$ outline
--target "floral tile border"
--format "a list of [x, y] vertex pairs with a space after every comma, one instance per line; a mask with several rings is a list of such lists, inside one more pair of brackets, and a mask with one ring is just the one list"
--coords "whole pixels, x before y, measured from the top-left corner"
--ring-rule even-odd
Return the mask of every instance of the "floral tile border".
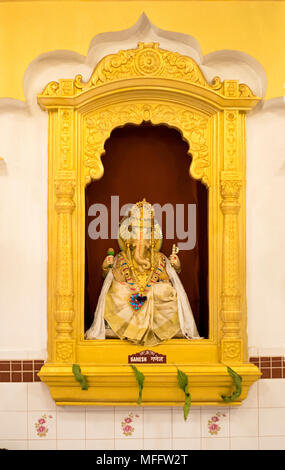
[[[44, 360], [0, 360], [0, 382], [39, 382], [40, 378], [37, 375], [44, 363]], [[285, 378], [285, 359], [281, 356], [257, 356], [249, 358], [249, 361], [257, 366], [262, 373], [261, 379]]]

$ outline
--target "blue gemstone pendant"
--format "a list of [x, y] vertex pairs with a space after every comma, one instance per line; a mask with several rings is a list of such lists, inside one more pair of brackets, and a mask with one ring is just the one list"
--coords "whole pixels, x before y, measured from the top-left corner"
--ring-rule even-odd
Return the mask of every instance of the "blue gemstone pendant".
[[133, 294], [130, 298], [130, 304], [132, 308], [136, 311], [140, 310], [140, 309], [143, 305], [147, 299], [147, 296], [141, 296], [141, 295], [137, 293], [138, 294]]

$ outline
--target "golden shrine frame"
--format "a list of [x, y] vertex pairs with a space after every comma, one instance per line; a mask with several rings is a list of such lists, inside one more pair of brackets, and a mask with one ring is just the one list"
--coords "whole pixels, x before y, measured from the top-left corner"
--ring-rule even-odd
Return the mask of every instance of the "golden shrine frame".
[[[209, 339], [190, 341], [186, 339], [173, 339], [151, 349], [167, 356], [167, 364], [155, 365], [137, 365], [146, 377], [142, 405], [181, 405], [184, 401], [184, 395], [177, 385], [177, 366], [187, 374], [193, 405], [224, 405], [221, 394], [230, 395], [232, 388], [232, 380], [227, 371], [227, 364], [243, 377], [242, 395], [232, 404], [238, 405], [246, 397], [251, 384], [259, 378], [260, 373], [256, 366], [248, 362], [246, 325], [245, 168], [246, 161], [245, 114], [260, 101], [246, 85], [234, 80], [221, 81], [217, 76], [210, 85], [193, 59], [170, 51], [160, 49], [157, 43], [139, 43], [137, 49], [119, 51], [102, 59], [96, 67], [88, 83], [83, 83], [80, 76], [49, 83], [37, 99], [41, 107], [49, 112], [48, 237], [48, 359], [38, 375], [49, 387], [52, 396], [58, 405], [136, 405], [138, 390], [135, 376], [128, 362], [128, 355], [139, 352], [146, 348], [118, 340], [84, 340], [85, 190], [86, 184], [103, 176], [104, 169], [101, 160], [105, 142], [114, 128], [130, 123], [139, 124], [145, 121], [175, 127], [189, 144], [192, 159], [189, 171], [192, 178], [199, 179], [208, 187], [209, 215]], [[89, 384], [89, 390], [81, 390], [72, 373], [73, 363], [78, 363]]]

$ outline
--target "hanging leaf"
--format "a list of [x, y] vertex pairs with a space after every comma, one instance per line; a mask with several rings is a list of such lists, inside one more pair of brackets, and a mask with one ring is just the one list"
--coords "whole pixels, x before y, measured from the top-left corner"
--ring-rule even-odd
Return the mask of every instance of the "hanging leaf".
[[186, 422], [191, 406], [191, 396], [189, 392], [186, 392], [185, 395], [185, 402], [183, 407], [184, 419]]
[[143, 391], [145, 377], [144, 374], [137, 369], [136, 366], [132, 365], [131, 366], [135, 374], [136, 379], [139, 386], [139, 395], [138, 399], [137, 404], [140, 405], [142, 401], [142, 389]]
[[86, 380], [86, 377], [81, 374], [81, 369], [79, 365], [77, 364], [73, 364], [72, 367], [72, 371], [76, 380], [80, 383], [82, 391], [83, 390], [88, 390], [89, 385], [88, 384]]
[[178, 384], [185, 394], [185, 401], [183, 409], [184, 415], [184, 420], [186, 421], [190, 410], [191, 404], [191, 396], [188, 389], [188, 376], [182, 371], [178, 369], [177, 370], [177, 374]]
[[231, 402], [235, 400], [241, 395], [242, 389], [242, 377], [234, 371], [234, 370], [227, 366], [227, 369], [230, 376], [232, 377], [234, 386], [235, 386], [235, 390], [233, 392], [230, 396], [221, 395], [221, 398], [226, 402]]
[[182, 371], [178, 369], [177, 370], [177, 375], [179, 387], [184, 391], [185, 391], [185, 388], [188, 387], [188, 376]]

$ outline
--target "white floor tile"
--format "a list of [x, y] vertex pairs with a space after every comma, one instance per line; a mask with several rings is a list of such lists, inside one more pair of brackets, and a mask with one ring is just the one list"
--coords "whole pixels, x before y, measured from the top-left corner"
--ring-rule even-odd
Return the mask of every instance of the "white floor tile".
[[282, 437], [278, 436], [274, 436], [276, 437], [260, 437], [259, 442], [259, 449], [262, 450], [285, 450], [285, 436]]
[[15, 411], [5, 412], [1, 411], [0, 414], [0, 440], [10, 440], [27, 439], [27, 432], [28, 434], [27, 425], [27, 412], [23, 411]]
[[269, 408], [278, 407], [285, 407], [285, 379], [267, 379], [265, 380], [260, 380], [259, 387], [259, 405], [261, 408], [266, 407], [271, 407]]
[[144, 449], [147, 450], [172, 450], [172, 444], [171, 439], [164, 439], [156, 438], [148, 439], [150, 438], [145, 438], [144, 441]]
[[102, 411], [86, 411], [86, 439], [110, 439], [114, 438], [114, 434], [115, 414], [113, 409], [110, 410], [106, 409]]
[[36, 382], [32, 383], [28, 383], [28, 411], [36, 411], [47, 410], [52, 411], [56, 410], [56, 406], [55, 402], [51, 397], [48, 387], [44, 383], [40, 382]]
[[57, 441], [55, 440], [43, 440], [45, 441], [37, 440], [30, 440], [28, 443], [28, 449], [31, 450], [57, 450]]
[[85, 440], [63, 440], [59, 439], [58, 441], [57, 439], [57, 450], [85, 450]]
[[237, 408], [233, 409], [233, 407], [230, 411], [230, 433], [231, 437], [248, 437], [246, 436], [253, 437], [258, 436], [258, 409], [244, 408], [246, 409]]
[[178, 439], [173, 439], [173, 450], [200, 450], [201, 448], [201, 439], [199, 438], [180, 438]]
[[90, 439], [87, 439], [86, 442], [86, 450], [114, 450], [115, 448], [115, 440], [113, 439], [98, 439], [94, 440]]
[[0, 396], [1, 398], [0, 403], [0, 411], [27, 411], [27, 383], [0, 383]]
[[202, 438], [202, 450], [229, 450], [230, 448], [230, 442], [229, 438], [218, 438], [214, 439], [210, 438]]
[[26, 440], [0, 440], [0, 447], [1, 449], [16, 450], [27, 450], [28, 448], [28, 441]]
[[71, 413], [81, 412], [81, 413], [86, 411], [86, 407], [82, 406], [75, 406], [72, 405], [68, 406], [56, 406], [56, 411], [59, 412], [73, 412]]
[[85, 439], [85, 428], [86, 422], [85, 417], [85, 411], [79, 410], [66, 410], [62, 410], [57, 412], [57, 439]]
[[115, 442], [115, 449], [118, 450], [143, 450], [143, 440], [141, 439], [116, 439]]
[[200, 417], [201, 415], [199, 410], [190, 409], [190, 411], [186, 421], [184, 420], [183, 409], [173, 409], [173, 438], [199, 438], [201, 433], [201, 428]]
[[234, 437], [230, 439], [230, 446], [231, 450], [258, 450], [259, 446], [258, 439], [258, 437]]
[[285, 408], [259, 408], [259, 436], [285, 436]]
[[156, 409], [152, 410], [148, 408], [149, 409], [144, 409], [144, 438], [155, 438], [160, 439], [171, 438], [171, 422], [172, 416], [170, 407], [166, 409], [160, 408], [162, 409]]

